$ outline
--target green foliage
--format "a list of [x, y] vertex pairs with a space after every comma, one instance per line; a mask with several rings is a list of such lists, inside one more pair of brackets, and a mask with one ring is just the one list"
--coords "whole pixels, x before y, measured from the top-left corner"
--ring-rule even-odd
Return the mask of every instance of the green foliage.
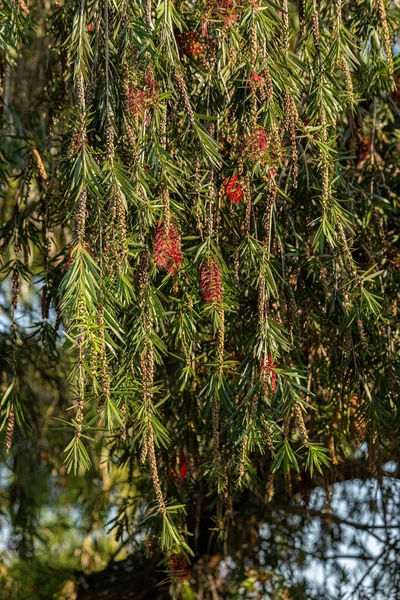
[[[132, 536], [132, 513], [143, 526], [149, 543], [161, 548], [172, 580], [171, 556], [195, 554], [191, 516], [184, 507], [203, 495], [219, 540], [228, 534], [235, 494], [265, 495], [265, 478], [291, 490], [295, 479], [314, 480], [366, 448], [372, 475], [398, 451], [399, 335], [397, 308], [399, 293], [399, 122], [398, 57], [392, 54], [392, 38], [399, 25], [399, 9], [381, 0], [288, 3], [258, 2], [97, 0], [28, 9], [22, 0], [0, 7], [1, 215], [2, 289], [10, 334], [1, 388], [0, 425], [8, 451], [16, 439], [29, 439], [32, 415], [19, 363], [29, 335], [37, 342], [43, 360], [68, 360], [69, 412], [64, 404], [52, 413], [54, 430], [62, 437], [66, 469], [71, 478], [95, 468], [103, 451], [110, 468], [121, 468], [141, 494], [121, 498], [114, 524], [119, 536]], [[32, 332], [23, 320], [32, 297], [35, 322]], [[18, 68], [27, 79], [20, 93]], [[33, 54], [32, 67], [24, 67], [26, 54]]]

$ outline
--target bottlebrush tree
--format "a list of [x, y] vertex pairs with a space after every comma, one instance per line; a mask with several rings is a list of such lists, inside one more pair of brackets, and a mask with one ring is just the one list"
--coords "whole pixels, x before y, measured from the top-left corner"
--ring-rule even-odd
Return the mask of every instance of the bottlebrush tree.
[[341, 465], [364, 450], [372, 478], [399, 449], [399, 366], [397, 301], [400, 293], [399, 196], [399, 125], [398, 60], [392, 46], [399, 23], [398, 5], [384, 0], [337, 1], [173, 0], [87, 0], [26, 4], [21, 0], [4, 0], [0, 9], [1, 193], [3, 200], [1, 236], [3, 290], [10, 307], [8, 362], [2, 383], [1, 424], [7, 450], [12, 451], [13, 440], [29, 435], [29, 405], [17, 367], [24, 338], [22, 288], [36, 295], [42, 311], [33, 328], [43, 353], [54, 359], [61, 351], [70, 357], [70, 411], [55, 415], [54, 426], [69, 433], [64, 459], [69, 473], [89, 469], [102, 446], [111, 464], [125, 467], [134, 493], [121, 499], [114, 524], [116, 535], [122, 540], [139, 520], [150, 553], [160, 550], [172, 581], [182, 584], [196, 555], [196, 514], [208, 514], [208, 530], [223, 547], [235, 518], [235, 500], [240, 497], [273, 499], [275, 486], [282, 498], [324, 474], [327, 490]]

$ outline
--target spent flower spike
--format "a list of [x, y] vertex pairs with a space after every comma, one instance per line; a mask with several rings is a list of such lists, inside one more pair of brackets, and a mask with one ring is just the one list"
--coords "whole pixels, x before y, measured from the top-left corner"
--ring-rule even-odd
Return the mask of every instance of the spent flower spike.
[[208, 303], [221, 302], [223, 298], [223, 291], [222, 276], [220, 268], [214, 258], [210, 258], [206, 262], [200, 269], [200, 289], [204, 302]]
[[273, 356], [269, 353], [266, 360], [260, 360], [260, 365], [261, 375], [265, 391], [268, 396], [269, 388], [274, 392], [276, 391], [277, 381], [277, 375], [274, 362], [273, 361]]

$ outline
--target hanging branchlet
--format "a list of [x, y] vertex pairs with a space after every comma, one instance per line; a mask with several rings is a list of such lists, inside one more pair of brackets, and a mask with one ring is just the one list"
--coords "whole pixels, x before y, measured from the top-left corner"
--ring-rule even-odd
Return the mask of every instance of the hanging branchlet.
[[[140, 461], [144, 462], [147, 456], [157, 502], [158, 508], [164, 520], [167, 516], [166, 505], [159, 478], [157, 466], [153, 428], [150, 420], [147, 426], [147, 432], [144, 444], [142, 446], [141, 456]], [[153, 347], [148, 336], [147, 341], [148, 345], [141, 358], [141, 364], [143, 387], [143, 394], [147, 415], [149, 420], [151, 414], [151, 404], [153, 393], [154, 367], [154, 358]], [[149, 337], [152, 326], [151, 319], [148, 319], [147, 334]]]
[[346, 260], [347, 264], [353, 279], [358, 286], [361, 287], [363, 286], [363, 282], [358, 274], [348, 243], [344, 228], [340, 220], [338, 220], [337, 225], [339, 239], [343, 247], [344, 253]]
[[6, 435], [5, 445], [7, 453], [11, 450], [13, 438], [14, 429], [15, 425], [15, 418], [14, 405], [12, 404], [10, 408], [10, 410], [7, 422]]
[[149, 465], [157, 502], [158, 508], [163, 518], [166, 519], [167, 513], [166, 505], [159, 478], [157, 466], [154, 439], [153, 430], [151, 426], [148, 428], [147, 441], [147, 449]]
[[26, 160], [24, 174], [24, 178], [23, 187], [21, 195], [21, 203], [27, 205], [28, 203], [31, 190], [33, 175], [33, 163], [32, 154], [30, 153]]
[[121, 419], [120, 434], [122, 443], [125, 443], [127, 439], [127, 405], [125, 399], [122, 399], [120, 407]]
[[[33, 163], [32, 156], [30, 153], [26, 160], [24, 174], [24, 179], [20, 199], [20, 204], [28, 205], [33, 176]], [[23, 236], [22, 250], [24, 255], [24, 262], [26, 266], [28, 266], [31, 252], [29, 241], [29, 223], [28, 219], [24, 219], [23, 227], [24, 231]], [[44, 225], [44, 219], [42, 222], [42, 226], [44, 237], [43, 243], [46, 248], [43, 249], [43, 261], [45, 264], [50, 248], [50, 237]], [[48, 198], [46, 194], [46, 204], [48, 207]], [[46, 267], [44, 263], [44, 269], [46, 272]], [[0, 254], [1, 252], [1, 245], [0, 247]]]
[[310, 445], [308, 434], [304, 419], [303, 413], [300, 404], [296, 401], [294, 405], [297, 423], [299, 427], [304, 443], [304, 444], [307, 449]]
[[[329, 203], [330, 197], [330, 166], [328, 158], [325, 152], [321, 150], [321, 163], [322, 161], [321, 170], [322, 186], [321, 195], [321, 199], [323, 214], [325, 214]], [[327, 129], [326, 114], [325, 109], [322, 105], [320, 108], [320, 114], [321, 136], [323, 142], [326, 143], [327, 141]]]
[[171, 223], [170, 202], [169, 190], [168, 189], [165, 185], [162, 185], [161, 193], [163, 208], [163, 218], [165, 230], [168, 231]]
[[211, 409], [212, 411], [211, 419], [212, 421], [212, 442], [213, 448], [214, 462], [215, 470], [218, 477], [221, 473], [221, 466], [220, 443], [219, 420], [219, 403], [218, 399], [216, 395], [214, 395], [212, 401]]
[[247, 235], [250, 231], [251, 218], [252, 204], [251, 183], [250, 174], [246, 173], [244, 180], [244, 188], [246, 207], [244, 223], [243, 225], [244, 233]]
[[200, 168], [201, 164], [199, 154], [199, 148], [197, 150], [195, 158], [194, 181], [195, 208], [196, 214], [196, 220], [197, 228], [201, 237], [203, 237], [203, 221], [201, 207], [201, 191], [200, 172]]
[[283, 24], [282, 29], [283, 45], [285, 49], [289, 48], [289, 17], [288, 0], [282, 0], [282, 14]]
[[306, 26], [305, 5], [305, 0], [299, 0], [299, 22], [300, 36], [303, 40], [306, 34]]
[[315, 7], [312, 13], [312, 30], [315, 48], [316, 48], [317, 52], [319, 52], [321, 43], [320, 37], [319, 20], [319, 16], [318, 12], [316, 8]]
[[242, 480], [245, 474], [245, 464], [247, 453], [247, 436], [245, 436], [242, 441], [240, 445], [239, 454], [238, 470], [239, 482]]
[[195, 126], [195, 121], [194, 112], [192, 107], [184, 78], [179, 68], [174, 66], [174, 73], [178, 91], [182, 100], [184, 107], [189, 119], [190, 125], [193, 130]]
[[31, 154], [35, 163], [37, 169], [41, 178], [46, 185], [48, 181], [48, 176], [41, 157], [34, 142], [32, 142], [31, 149]]
[[[76, 100], [80, 120], [79, 125], [79, 142], [83, 148], [86, 143], [86, 110], [85, 87], [81, 60], [79, 55], [77, 67], [77, 73], [75, 82]], [[83, 185], [77, 202], [75, 219], [76, 217], [76, 231], [79, 244], [84, 244], [86, 230], [87, 196], [87, 190], [86, 185]], [[85, 7], [85, 0], [82, 0], [80, 7], [80, 23], [82, 24]]]
[[[76, 419], [79, 427], [76, 431], [76, 437], [79, 438], [81, 433], [84, 408], [85, 384], [85, 368], [84, 363], [85, 353], [84, 349], [85, 341], [85, 331], [84, 327], [80, 326], [78, 331], [77, 346], [77, 415]], [[86, 315], [86, 310], [83, 297], [81, 293], [78, 301], [77, 314], [77, 318], [78, 322], [82, 322]]]
[[342, 0], [335, 0], [335, 4], [336, 22], [336, 28], [337, 32], [339, 32], [342, 26]]
[[86, 224], [87, 200], [87, 191], [85, 186], [81, 191], [77, 206], [76, 214], [77, 234], [79, 242], [83, 243], [85, 238]]
[[[53, 189], [51, 184], [49, 183], [45, 196], [42, 220], [43, 248], [43, 266], [45, 283], [42, 292], [42, 299], [41, 303], [42, 315], [42, 319], [47, 320], [49, 316], [50, 301], [51, 299], [48, 292], [48, 275], [51, 240], [49, 228], [49, 220], [50, 204]], [[24, 247], [24, 254], [26, 253], [25, 246]]]
[[101, 393], [97, 406], [97, 410], [99, 413], [110, 398], [110, 380], [107, 359], [105, 339], [104, 307], [100, 301], [98, 308], [98, 315], [97, 322], [99, 329], [98, 334], [100, 343], [99, 346], [100, 365]]
[[377, 6], [382, 28], [384, 46], [388, 68], [389, 73], [390, 77], [393, 77], [394, 70], [392, 48], [389, 28], [388, 24], [386, 11], [385, 0], [377, 0]]
[[297, 188], [298, 172], [298, 155], [297, 151], [296, 128], [296, 124], [298, 120], [298, 112], [293, 97], [287, 93], [284, 94], [284, 100], [285, 120], [284, 127], [289, 133], [291, 145], [293, 187]]
[[271, 502], [275, 494], [275, 473], [269, 473], [267, 478], [266, 491], [266, 503]]
[[[140, 457], [140, 463], [144, 464], [147, 458], [148, 461], [158, 508], [163, 518], [167, 517], [166, 505], [160, 482], [157, 465], [153, 426], [151, 421], [154, 377], [154, 350], [151, 337], [153, 328], [153, 319], [150, 311], [145, 310], [142, 315], [145, 332], [145, 345], [140, 357], [140, 365], [144, 407], [146, 412], [146, 419], [147, 423], [146, 432], [142, 441], [142, 445]], [[147, 291], [150, 283], [149, 272], [149, 255], [146, 248], [140, 255], [139, 276], [139, 306], [143, 309]], [[142, 243], [145, 241], [142, 233], [139, 238]]]
[[[17, 379], [17, 336], [16, 313], [18, 303], [20, 287], [20, 274], [18, 264], [20, 249], [21, 249], [19, 235], [19, 198], [17, 197], [14, 206], [13, 216], [14, 222], [14, 246], [15, 264], [13, 272], [12, 285], [11, 318], [11, 333], [12, 355], [12, 362], [13, 384], [15, 387]], [[14, 403], [12, 400], [9, 410], [6, 429], [6, 447], [7, 453], [11, 448], [15, 422], [15, 410]]]
[[329, 436], [328, 444], [330, 457], [333, 466], [338, 464], [338, 460], [336, 454], [335, 443], [335, 439], [333, 434], [332, 432]]
[[145, 0], [145, 21], [149, 28], [152, 28], [152, 0]]
[[[250, 59], [253, 71], [256, 75], [256, 65], [257, 63], [258, 49], [257, 28], [254, 22], [251, 27], [250, 36]], [[254, 128], [257, 122], [257, 103], [256, 86], [251, 84], [250, 107], [250, 116], [251, 126]]]
[[209, 189], [207, 210], [206, 219], [206, 231], [205, 231], [207, 238], [211, 239], [216, 229], [215, 224], [216, 201], [216, 197], [215, 180], [214, 182], [215, 175], [214, 170], [212, 167], [209, 172]]
[[140, 253], [139, 270], [139, 299], [138, 297], [140, 307], [143, 307], [145, 299], [145, 292], [149, 282], [149, 255], [147, 249], [145, 249]]
[[146, 463], [148, 452], [148, 439], [146, 435], [142, 443], [139, 461], [141, 465], [144, 465]]
[[114, 164], [115, 147], [114, 138], [114, 128], [111, 122], [108, 122], [106, 126], [105, 135], [106, 145], [106, 149], [107, 157], [112, 167]]
[[240, 279], [240, 261], [239, 252], [235, 252], [233, 256], [234, 270], [235, 275], [235, 279], [238, 283]]
[[[76, 306], [74, 318], [75, 323], [79, 324], [76, 340], [76, 351], [77, 355], [76, 368], [76, 407], [77, 411], [76, 416], [75, 443], [78, 444], [82, 433], [84, 414], [85, 380], [85, 355], [86, 333], [84, 324], [87, 314], [84, 295], [84, 291], [80, 288], [76, 302]], [[81, 60], [81, 54], [78, 52], [78, 60], [76, 65], [74, 65], [75, 81], [76, 103], [79, 115], [78, 134], [77, 138], [82, 149], [86, 143], [86, 110], [85, 89], [83, 71], [84, 67]], [[82, 249], [86, 246], [85, 242], [86, 230], [87, 206], [87, 188], [85, 182], [80, 187], [79, 195], [76, 202], [75, 215], [75, 227], [78, 244], [77, 260], [82, 261]], [[81, 42], [83, 33], [82, 28], [84, 20], [85, 6], [85, 0], [82, 0], [79, 9], [79, 20], [80, 26], [78, 35]]]
[[6, 64], [5, 57], [0, 53], [0, 134], [3, 128], [4, 110], [4, 98], [5, 94], [6, 74]]
[[299, 268], [295, 268], [290, 274], [288, 282], [287, 288], [289, 299], [287, 310], [288, 318], [288, 323], [291, 331], [294, 327], [298, 318], [298, 309], [294, 292], [297, 282], [299, 272]]
[[[217, 348], [216, 352], [217, 370], [218, 377], [222, 377], [224, 357], [225, 321], [224, 309], [221, 305], [223, 298], [223, 287], [221, 270], [216, 261], [213, 257], [209, 257], [202, 266], [200, 270], [200, 289], [204, 302], [214, 304], [217, 310], [219, 320], [217, 334]], [[215, 469], [218, 478], [221, 474], [220, 436], [219, 429], [219, 401], [217, 393], [214, 392], [211, 403], [212, 439]]]
[[262, 103], [264, 103], [271, 100], [273, 96], [273, 84], [271, 75], [267, 66], [262, 73], [262, 79], [260, 87], [260, 98]]
[[218, 309], [219, 323], [217, 337], [217, 356], [218, 372], [220, 376], [222, 374], [224, 358], [224, 352], [225, 330], [225, 316], [223, 308]]
[[354, 92], [350, 69], [347, 61], [344, 55], [342, 58], [341, 65], [343, 71], [345, 84], [347, 95], [349, 105], [353, 107], [355, 101], [354, 96]]
[[131, 89], [130, 84], [132, 76], [131, 73], [132, 70], [127, 63], [124, 63], [122, 67], [121, 80], [121, 88], [124, 112], [125, 126], [127, 146], [127, 152], [130, 164], [135, 164], [138, 159], [137, 139], [130, 109], [131, 109]]
[[375, 478], [378, 474], [378, 461], [379, 439], [378, 432], [374, 428], [369, 436], [368, 445], [368, 465], [369, 471]]
[[259, 285], [258, 292], [258, 299], [257, 303], [258, 313], [258, 321], [259, 325], [263, 325], [265, 318], [267, 301], [266, 292], [266, 281], [264, 272], [261, 272]]
[[278, 187], [276, 180], [273, 179], [269, 181], [264, 215], [263, 219], [264, 237], [263, 243], [267, 251], [270, 252], [271, 244], [271, 235], [272, 215], [276, 200]]
[[293, 486], [292, 475], [290, 471], [289, 471], [286, 476], [285, 485], [286, 489], [286, 493], [289, 498], [293, 495]]
[[221, 269], [216, 261], [213, 257], [209, 257], [200, 268], [200, 291], [204, 302], [208, 304], [213, 303], [217, 304], [222, 302], [223, 298], [223, 286]]
[[250, 60], [253, 67], [254, 68], [255, 68], [257, 61], [258, 49], [257, 26], [255, 22], [253, 22], [251, 26], [250, 35]]

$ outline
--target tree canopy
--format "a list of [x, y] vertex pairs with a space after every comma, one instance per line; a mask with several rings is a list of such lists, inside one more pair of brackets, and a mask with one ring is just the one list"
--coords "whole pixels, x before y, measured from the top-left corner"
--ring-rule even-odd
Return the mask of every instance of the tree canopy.
[[[328, 584], [307, 580], [308, 560], [332, 560], [332, 577], [359, 599], [400, 587], [394, 572], [398, 545], [399, 351], [400, 240], [399, 235], [400, 82], [397, 37], [400, 15], [398, 3], [384, 0], [276, 0], [85, 0], [45, 1], [3, 0], [0, 10], [0, 93], [1, 413], [5, 481], [0, 507], [15, 554], [0, 573], [8, 598], [94, 598], [105, 588], [109, 598], [336, 598]], [[357, 582], [339, 560], [343, 539], [368, 566]], [[60, 555], [51, 579], [45, 565], [52, 550]], [[371, 524], [362, 519], [362, 505], [377, 516]], [[104, 577], [77, 572], [104, 569]], [[114, 558], [126, 558], [124, 575]], [[29, 581], [28, 593], [16, 582]], [[372, 537], [380, 556], [370, 551]]]

